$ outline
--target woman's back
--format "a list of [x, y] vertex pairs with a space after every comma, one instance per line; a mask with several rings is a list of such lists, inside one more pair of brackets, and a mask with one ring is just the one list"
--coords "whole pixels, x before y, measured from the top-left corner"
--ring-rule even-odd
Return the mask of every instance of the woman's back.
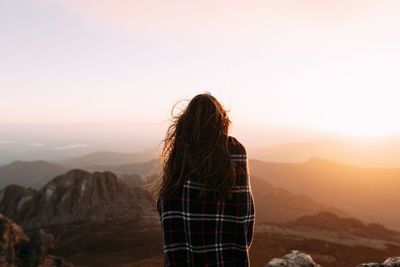
[[209, 197], [204, 199], [198, 197], [204, 183], [191, 177], [184, 182], [182, 192], [176, 197], [160, 198], [157, 205], [163, 232], [163, 244], [165, 260], [165, 266], [249, 266], [249, 260], [248, 251], [252, 241], [255, 215], [254, 202], [250, 186], [246, 151], [244, 147], [236, 138], [228, 136], [228, 145], [230, 157], [235, 166], [236, 184], [232, 190], [231, 198], [222, 201], [213, 199]]

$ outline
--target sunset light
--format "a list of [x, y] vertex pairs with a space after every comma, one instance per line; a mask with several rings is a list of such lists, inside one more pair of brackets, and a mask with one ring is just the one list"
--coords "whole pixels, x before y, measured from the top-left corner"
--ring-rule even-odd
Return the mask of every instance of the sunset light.
[[294, 125], [353, 136], [386, 136], [400, 131], [395, 114], [400, 114], [399, 96], [400, 78], [398, 65], [400, 38], [391, 30], [400, 27], [400, 18], [395, 11], [400, 5], [397, 1], [300, 1], [250, 1], [245, 3], [237, 1], [202, 1], [195, 4], [176, 0], [160, 3], [156, 1], [28, 1], [24, 7], [17, 2], [7, 1], [1, 4], [0, 16], [3, 42], [1, 42], [0, 84], [7, 97], [0, 100], [0, 121], [9, 123], [28, 122], [48, 123], [81, 122], [117, 123], [144, 121], [159, 123], [167, 120], [171, 106], [177, 101], [203, 91], [211, 91], [230, 109], [237, 127], [245, 126]]
[[0, 266], [92, 267], [163, 266], [268, 267], [289, 266], [310, 267], [400, 266], [400, 0], [0, 0]]

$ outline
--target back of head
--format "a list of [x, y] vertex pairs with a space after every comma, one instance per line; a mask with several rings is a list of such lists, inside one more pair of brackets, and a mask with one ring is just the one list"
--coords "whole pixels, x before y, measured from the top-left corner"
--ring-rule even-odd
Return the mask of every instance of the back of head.
[[203, 93], [195, 96], [181, 113], [173, 117], [172, 122], [163, 141], [164, 145], [162, 153], [163, 168], [161, 175], [161, 183], [158, 190], [158, 196], [176, 196], [181, 190], [184, 182], [190, 177], [195, 178], [202, 182], [203, 186], [200, 197], [210, 197], [205, 192], [213, 192], [212, 198], [222, 198], [229, 197], [232, 187], [235, 182], [235, 174], [233, 162], [230, 160], [228, 146], [228, 134], [231, 121], [222, 105], [209, 93]]

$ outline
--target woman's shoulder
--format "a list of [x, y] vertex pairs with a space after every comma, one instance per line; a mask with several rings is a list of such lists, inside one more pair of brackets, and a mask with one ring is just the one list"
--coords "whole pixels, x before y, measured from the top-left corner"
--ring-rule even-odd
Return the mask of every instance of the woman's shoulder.
[[246, 153], [246, 149], [244, 145], [234, 137], [232, 136], [228, 136], [228, 143], [230, 154], [240, 154], [245, 155]]

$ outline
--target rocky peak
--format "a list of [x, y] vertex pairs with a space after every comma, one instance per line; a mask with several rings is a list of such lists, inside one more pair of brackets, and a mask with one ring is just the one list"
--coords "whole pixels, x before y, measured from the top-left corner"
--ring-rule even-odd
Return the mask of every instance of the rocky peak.
[[91, 173], [77, 169], [69, 171], [65, 174], [58, 176], [53, 179], [39, 191], [44, 195], [46, 200], [50, 200], [57, 201], [59, 196], [62, 195], [65, 199], [68, 195], [75, 200], [78, 205], [79, 202], [94, 201], [112, 201], [116, 199], [126, 197], [130, 192], [129, 188], [119, 181], [116, 175], [110, 172], [97, 172]]
[[152, 211], [152, 199], [150, 193], [142, 189], [131, 186], [118, 179], [116, 175], [110, 172], [96, 172], [92, 173], [79, 169], [75, 169], [67, 172], [54, 178], [38, 191], [17, 186], [9, 186], [0, 193], [4, 195], [0, 200], [0, 211], [14, 220], [25, 228], [33, 228], [87, 221], [91, 222], [101, 223], [110, 220], [126, 218], [126, 217], [139, 219], [144, 213]]

